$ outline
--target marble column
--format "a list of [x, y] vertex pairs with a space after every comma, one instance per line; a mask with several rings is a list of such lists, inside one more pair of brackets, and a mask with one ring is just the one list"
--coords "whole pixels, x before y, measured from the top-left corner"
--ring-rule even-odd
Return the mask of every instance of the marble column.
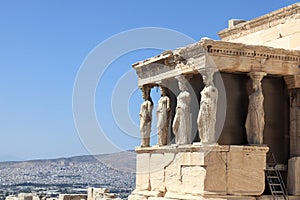
[[300, 157], [300, 88], [294, 88], [289, 90], [290, 100], [290, 157]]
[[247, 135], [247, 139], [249, 144], [263, 144], [263, 133], [265, 124], [264, 109], [263, 105], [264, 99], [264, 95], [263, 97], [261, 82], [266, 73], [262, 72], [253, 72], [249, 73], [249, 77], [250, 76], [252, 80], [253, 92], [249, 97], [249, 101], [248, 112], [245, 125]]
[[288, 88], [289, 92], [290, 106], [290, 134], [289, 132], [290, 138], [290, 157], [300, 157], [300, 75], [293, 75], [289, 76], [285, 76], [284, 79]]
[[217, 109], [218, 94], [218, 90], [215, 86], [213, 82], [213, 77], [216, 70], [214, 69], [205, 69], [205, 70], [201, 72], [202, 78], [205, 85], [205, 86], [201, 92], [200, 108], [199, 111], [197, 121], [199, 136], [201, 140], [201, 143], [206, 143], [211, 144], [216, 143], [215, 132], [216, 119]]
[[141, 88], [144, 101], [141, 105], [140, 110], [139, 117], [140, 115], [140, 125], [141, 143], [141, 147], [146, 147], [150, 146], [150, 138], [151, 128], [152, 118], [153, 102], [150, 95], [151, 87], [147, 86], [144, 86]]
[[176, 144], [180, 145], [185, 144], [190, 144], [191, 142], [191, 117], [190, 113], [191, 95], [188, 90], [188, 81], [185, 77], [181, 76], [176, 77], [176, 78], [178, 82], [178, 86], [180, 90], [180, 92], [177, 98], [176, 114], [175, 114], [172, 126], [173, 132], [175, 136], [175, 138]]
[[289, 134], [290, 138], [290, 158], [288, 162], [288, 168], [287, 187], [288, 193], [292, 195], [300, 195], [300, 183], [299, 179], [300, 173], [300, 75], [293, 75], [284, 77], [287, 86], [289, 90], [290, 104], [290, 130]]

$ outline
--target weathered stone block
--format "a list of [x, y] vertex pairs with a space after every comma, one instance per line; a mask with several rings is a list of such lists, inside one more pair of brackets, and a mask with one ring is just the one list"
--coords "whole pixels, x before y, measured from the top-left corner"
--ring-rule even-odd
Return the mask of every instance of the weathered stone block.
[[164, 181], [165, 177], [164, 172], [165, 163], [164, 156], [162, 153], [155, 153], [150, 155], [150, 180], [151, 190], [154, 191], [161, 191], [165, 192], [165, 186]]
[[204, 165], [204, 153], [202, 152], [187, 152], [183, 153], [182, 161], [182, 165], [197, 166]]
[[128, 200], [146, 200], [148, 199], [144, 196], [136, 195], [130, 195], [129, 197], [128, 195]]
[[136, 175], [136, 189], [139, 190], [149, 190], [150, 188], [150, 154], [148, 153], [144, 153], [140, 154], [137, 154], [137, 158]]
[[226, 194], [227, 183], [226, 178], [227, 180], [226, 173], [226, 161], [227, 153], [225, 152], [213, 151], [208, 154], [205, 157], [206, 175], [204, 185], [205, 183], [204, 189], [206, 192], [211, 193]]
[[235, 169], [244, 169], [246, 172], [247, 168], [248, 170], [255, 169], [265, 169], [266, 167], [266, 151], [262, 151], [255, 149], [257, 147], [251, 147], [235, 146], [231, 146], [230, 150], [228, 154], [228, 158], [227, 162], [228, 168]]
[[288, 165], [288, 181], [287, 185], [288, 193], [294, 195], [300, 195], [300, 157], [295, 157], [290, 159], [289, 158]]
[[171, 200], [172, 199], [187, 200], [205, 200], [202, 196], [196, 195], [185, 194], [181, 194], [175, 193], [167, 192], [165, 196], [165, 199]]
[[168, 166], [166, 166], [165, 171], [165, 183], [167, 191], [173, 192], [176, 193], [181, 191], [181, 187], [180, 186], [181, 184], [180, 179], [181, 181], [180, 170], [179, 160], [182, 155], [180, 155], [172, 153], [166, 153], [165, 156], [170, 160], [174, 160], [170, 162]]
[[131, 194], [146, 197], [158, 197], [173, 198], [177, 195], [181, 196], [187, 199], [191, 197], [199, 198], [203, 195], [213, 195], [231, 197], [227, 194], [238, 196], [242, 196], [251, 195], [255, 196], [260, 195], [264, 191], [265, 183], [264, 173], [266, 158], [266, 153], [269, 147], [261, 146], [216, 146], [208, 151], [207, 147], [199, 145], [192, 145], [185, 147], [158, 147], [138, 150], [137, 161], [137, 183], [136, 190]]
[[151, 191], [145, 190], [143, 191], [135, 190], [131, 193], [134, 195], [144, 196], [148, 198], [149, 197], [160, 197], [164, 196], [164, 192], [160, 191]]
[[266, 152], [268, 151], [268, 147], [248, 146], [230, 146], [230, 150], [227, 157], [227, 194], [240, 195], [260, 195], [263, 193], [265, 186], [265, 173], [264, 171], [266, 167]]
[[227, 171], [227, 194], [236, 195], [260, 195], [264, 192], [265, 186], [265, 177], [264, 170], [262, 169], [251, 169], [245, 170], [244, 168], [236, 169], [229, 168]]
[[206, 171], [204, 167], [198, 166], [182, 166], [181, 168], [182, 186], [181, 192], [191, 194], [196, 194], [200, 195], [203, 194], [204, 190], [204, 180], [206, 176]]
[[163, 197], [149, 197], [148, 200], [167, 200]]

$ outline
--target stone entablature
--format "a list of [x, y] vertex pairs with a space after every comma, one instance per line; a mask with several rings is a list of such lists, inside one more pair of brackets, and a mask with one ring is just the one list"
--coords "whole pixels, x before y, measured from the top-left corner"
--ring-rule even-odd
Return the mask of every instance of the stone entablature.
[[215, 145], [217, 146], [207, 145], [204, 146], [197, 144], [175, 146], [175, 145], [161, 147], [157, 146], [141, 148], [136, 147], [137, 157], [136, 189], [128, 199], [147, 199], [150, 197], [157, 197], [181, 199], [198, 199], [202, 197], [210, 197], [216, 195], [227, 195], [244, 196], [244, 200], [249, 195], [257, 196], [263, 193], [265, 186], [264, 171], [266, 167], [266, 154], [269, 148], [265, 146], [247, 146], [225, 145]]
[[293, 20], [300, 19], [300, 3], [296, 3], [296, 4], [291, 5], [262, 16], [254, 19], [250, 21], [246, 21], [238, 24], [230, 28], [223, 30], [218, 33], [222, 40], [228, 41], [234, 39], [253, 33], [266, 29], [274, 27], [280, 24], [284, 24], [285, 22]]
[[247, 45], [240, 43], [236, 43], [204, 39], [197, 43], [171, 51], [167, 51], [155, 57], [133, 64], [133, 67], [136, 71], [139, 79], [138, 83], [139, 87], [148, 84], [153, 86], [163, 79], [173, 78], [176, 76], [183, 74], [198, 74], [200, 70], [213, 65], [221, 72], [238, 72], [247, 73], [253, 71], [265, 72], [270, 75], [284, 76], [291, 75], [300, 75], [300, 52], [295, 50], [290, 50], [254, 45]]

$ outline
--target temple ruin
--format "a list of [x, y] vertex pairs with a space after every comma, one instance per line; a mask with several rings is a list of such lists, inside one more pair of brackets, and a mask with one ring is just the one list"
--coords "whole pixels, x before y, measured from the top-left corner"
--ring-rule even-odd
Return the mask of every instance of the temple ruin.
[[[140, 119], [140, 128], [142, 139], [141, 146], [136, 148], [137, 157], [136, 188], [129, 197], [129, 200], [188, 199], [239, 199], [243, 200], [272, 199], [277, 196], [283, 199], [300, 199], [300, 4], [297, 3], [249, 21], [239, 20], [230, 20], [228, 28], [219, 32], [220, 40], [203, 39], [197, 43], [171, 51], [166, 51], [155, 57], [132, 64], [138, 76], [138, 85], [142, 90], [144, 101], [141, 106]], [[157, 145], [150, 146], [150, 137], [152, 118], [156, 113], [158, 121], [158, 138]], [[152, 87], [159, 87], [161, 91], [161, 98], [158, 103], [158, 110], [153, 110], [153, 103], [151, 97], [151, 91]]]

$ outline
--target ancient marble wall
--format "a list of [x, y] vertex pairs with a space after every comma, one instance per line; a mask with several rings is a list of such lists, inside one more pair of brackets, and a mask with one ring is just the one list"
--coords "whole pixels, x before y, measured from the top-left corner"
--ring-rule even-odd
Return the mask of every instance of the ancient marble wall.
[[172, 198], [177, 199], [199, 199], [203, 196], [211, 197], [217, 195], [231, 195], [240, 196], [240, 199], [247, 199], [247, 196], [256, 195], [260, 195], [264, 192], [265, 184], [264, 172], [266, 165], [266, 154], [269, 148], [268, 147], [224, 145], [226, 146], [208, 146], [204, 147], [195, 145], [184, 145], [177, 148], [173, 148], [169, 146], [156, 147], [137, 148], [137, 164], [136, 187], [131, 196], [129, 196], [129, 200], [143, 199], [144, 200], [154, 196], [158, 199]]

